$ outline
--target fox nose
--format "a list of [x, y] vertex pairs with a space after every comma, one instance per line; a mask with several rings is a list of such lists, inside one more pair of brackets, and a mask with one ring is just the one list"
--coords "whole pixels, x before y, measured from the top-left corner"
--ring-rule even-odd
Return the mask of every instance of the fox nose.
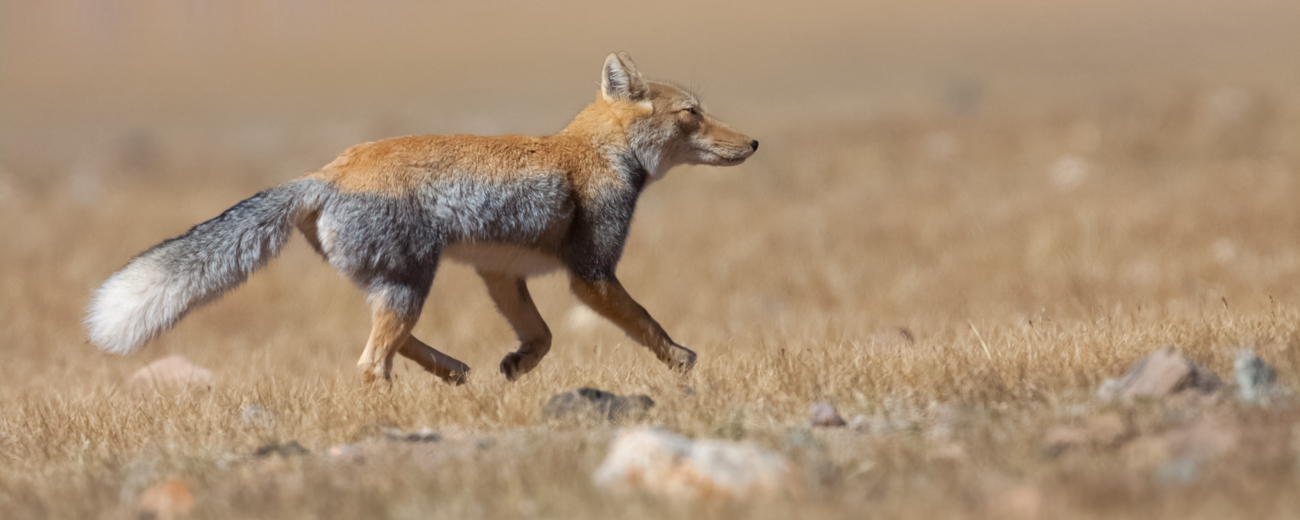
[[750, 144], [753, 151], [757, 150], [759, 146], [759, 142], [756, 140], [752, 140]]

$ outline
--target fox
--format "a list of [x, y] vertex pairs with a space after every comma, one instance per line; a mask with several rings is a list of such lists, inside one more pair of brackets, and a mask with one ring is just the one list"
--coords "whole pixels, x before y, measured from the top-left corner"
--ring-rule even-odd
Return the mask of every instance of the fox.
[[142, 252], [104, 282], [93, 294], [84, 320], [90, 341], [105, 352], [127, 355], [171, 328], [190, 312], [223, 296], [277, 256], [296, 227], [319, 256], [366, 293], [373, 326], [357, 366], [365, 382], [390, 381], [395, 355], [400, 354], [449, 384], [467, 383], [471, 367], [412, 336], [440, 262], [446, 259], [471, 266], [486, 285], [492, 301], [514, 330], [520, 345], [500, 362], [499, 372], [512, 382], [534, 369], [551, 348], [552, 335], [529, 294], [526, 279], [563, 270], [575, 297], [645, 347], [673, 371], [690, 372], [698, 354], [672, 340], [656, 320], [628, 293], [616, 275], [639, 195], [677, 165], [735, 166], [755, 154], [759, 142], [727, 125], [705, 110], [695, 94], [682, 86], [645, 79], [627, 53], [613, 53], [604, 60], [597, 97], [558, 133], [547, 136], [426, 135], [391, 138], [352, 146], [322, 168], [244, 199], [219, 215]]

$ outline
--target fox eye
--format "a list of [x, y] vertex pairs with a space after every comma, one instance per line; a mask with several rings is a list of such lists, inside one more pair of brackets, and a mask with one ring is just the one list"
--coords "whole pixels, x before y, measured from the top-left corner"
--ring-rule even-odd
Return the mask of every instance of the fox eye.
[[682, 111], [687, 112], [694, 116], [698, 116], [699, 114], [699, 109], [696, 107], [688, 107], [690, 108], [682, 109]]

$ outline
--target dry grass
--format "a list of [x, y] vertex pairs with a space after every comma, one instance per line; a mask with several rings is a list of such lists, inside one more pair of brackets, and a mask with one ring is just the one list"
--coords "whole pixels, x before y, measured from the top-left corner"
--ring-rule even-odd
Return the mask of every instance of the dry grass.
[[[1247, 510], [1286, 516], [1300, 507], [1285, 491], [1296, 484], [1290, 408], [1267, 411], [1220, 404], [1121, 407], [1144, 435], [1157, 436], [1207, 409], [1244, 420], [1254, 441], [1209, 462], [1195, 484], [1158, 485], [1159, 462], [1120, 448], [1053, 460], [1038, 456], [1044, 430], [1108, 408], [1090, 399], [1091, 388], [1155, 346], [1176, 342], [1213, 370], [1229, 374], [1233, 347], [1252, 344], [1296, 388], [1300, 321], [1296, 280], [1300, 273], [1300, 214], [1291, 200], [1297, 148], [1286, 146], [1300, 119], [1279, 100], [1270, 120], [1214, 121], [1205, 103], [1215, 92], [1191, 91], [1143, 99], [1140, 112], [1108, 100], [1062, 113], [954, 118], [898, 117], [834, 129], [771, 136], [760, 160], [733, 170], [683, 170], [647, 193], [620, 273], [629, 286], [675, 336], [703, 355], [697, 372], [680, 380], [607, 324], [583, 325], [558, 276], [535, 281], [539, 305], [558, 333], [554, 353], [530, 376], [512, 386], [493, 370], [513, 339], [471, 271], [445, 265], [416, 333], [477, 368], [470, 385], [448, 388], [404, 361], [391, 388], [364, 388], [350, 368], [368, 330], [362, 296], [299, 243], [241, 290], [193, 316], [144, 352], [124, 358], [102, 355], [85, 343], [77, 323], [88, 291], [133, 253], [238, 200], [242, 193], [113, 188], [92, 205], [80, 205], [57, 193], [17, 192], [4, 205], [3, 252], [6, 361], [0, 369], [1, 508], [28, 516], [110, 516], [129, 507], [142, 487], [171, 474], [192, 480], [199, 495], [199, 516], [589, 517], [674, 515], [678, 506], [644, 498], [630, 505], [592, 490], [587, 476], [602, 455], [609, 428], [544, 424], [539, 407], [549, 395], [579, 386], [648, 393], [659, 403], [647, 421], [691, 435], [752, 439], [800, 460], [810, 489], [804, 496], [763, 505], [687, 511], [693, 514], [775, 517], [810, 508], [833, 517], [868, 510], [889, 514], [978, 515], [1010, 486], [1031, 482], [1065, 516], [1222, 514]], [[269, 470], [240, 458], [265, 441], [296, 439], [313, 450], [363, 439], [380, 424], [430, 428], [499, 441], [484, 450], [445, 448], [417, 457], [391, 445], [358, 466], [311, 457]], [[219, 374], [214, 392], [135, 399], [121, 391], [125, 375], [162, 353], [183, 353]], [[845, 415], [885, 416], [912, 425], [894, 434], [817, 433], [812, 444], [790, 443], [811, 401], [833, 401]], [[280, 412], [272, 428], [245, 426], [239, 413], [250, 403]], [[1073, 166], [1087, 171], [1071, 190], [1052, 180]], [[1243, 150], [1225, 136], [1255, 131], [1257, 145]], [[916, 342], [905, 341], [895, 328], [908, 327]]]
[[[167, 137], [172, 154], [153, 162], [129, 140], [111, 165], [102, 181], [9, 163], [0, 175], [0, 491], [0, 511], [11, 518], [124, 517], [143, 489], [171, 476], [190, 481], [198, 500], [195, 518], [642, 518], [675, 516], [721, 518], [848, 517], [1008, 517], [1034, 509], [1013, 497], [1038, 497], [1042, 518], [1296, 517], [1300, 414], [1294, 406], [1247, 407], [1226, 398], [1116, 405], [1093, 400], [1094, 387], [1158, 345], [1175, 343], [1220, 375], [1230, 375], [1234, 349], [1249, 345], [1279, 370], [1281, 384], [1300, 390], [1300, 209], [1294, 201], [1300, 170], [1300, 97], [1284, 82], [1245, 88], [1178, 82], [1102, 89], [1085, 96], [1042, 95], [1034, 105], [994, 93], [984, 103], [955, 110], [901, 110], [877, 116], [769, 121], [745, 127], [742, 115], [723, 114], [764, 141], [761, 153], [738, 169], [680, 169], [645, 193], [619, 275], [676, 340], [698, 351], [702, 360], [690, 376], [676, 377], [606, 322], [584, 322], [560, 276], [532, 281], [534, 296], [556, 335], [554, 350], [535, 372], [511, 385], [494, 368], [515, 340], [470, 269], [443, 265], [416, 335], [475, 368], [470, 385], [449, 388], [403, 359], [391, 386], [364, 387], [352, 368], [370, 327], [362, 295], [315, 257], [301, 239], [239, 291], [196, 313], [144, 351], [127, 357], [105, 356], [86, 343], [79, 322], [90, 290], [139, 251], [296, 172], [267, 173], [316, 152], [270, 151], [230, 177], [197, 178], [185, 168], [209, 157], [196, 133]], [[540, 408], [549, 395], [581, 386], [649, 394], [658, 402], [646, 421], [690, 436], [749, 439], [795, 459], [806, 487], [801, 494], [746, 503], [696, 505], [604, 495], [589, 483], [613, 426], [543, 422]], [[211, 392], [133, 397], [123, 390], [125, 377], [150, 360], [178, 352], [217, 373]], [[1045, 458], [1040, 441], [1051, 426], [1076, 424], [1111, 410], [1131, 421], [1137, 436], [1119, 447], [1089, 447]], [[1226, 424], [1227, 447], [1202, 457], [1190, 482], [1169, 482], [1160, 471], [1179, 455], [1170, 440], [1207, 417]], [[893, 432], [805, 431], [809, 403], [832, 401], [845, 417], [898, 426]], [[372, 435], [382, 425], [440, 430], [449, 439], [422, 447], [385, 443]], [[280, 463], [248, 458], [258, 445], [294, 439], [316, 454]], [[368, 447], [363, 464], [323, 456], [329, 446], [354, 442]], [[276, 411], [273, 425], [248, 425], [240, 413], [247, 404]]]

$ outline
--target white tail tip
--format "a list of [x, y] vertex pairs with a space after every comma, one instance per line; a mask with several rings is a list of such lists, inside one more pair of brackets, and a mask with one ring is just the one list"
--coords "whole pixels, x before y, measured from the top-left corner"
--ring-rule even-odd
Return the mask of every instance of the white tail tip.
[[126, 354], [138, 349], [159, 333], [174, 324], [189, 304], [182, 292], [169, 287], [166, 268], [146, 257], [140, 257], [108, 279], [96, 292], [89, 308], [85, 323], [91, 342], [104, 351], [117, 354]]

